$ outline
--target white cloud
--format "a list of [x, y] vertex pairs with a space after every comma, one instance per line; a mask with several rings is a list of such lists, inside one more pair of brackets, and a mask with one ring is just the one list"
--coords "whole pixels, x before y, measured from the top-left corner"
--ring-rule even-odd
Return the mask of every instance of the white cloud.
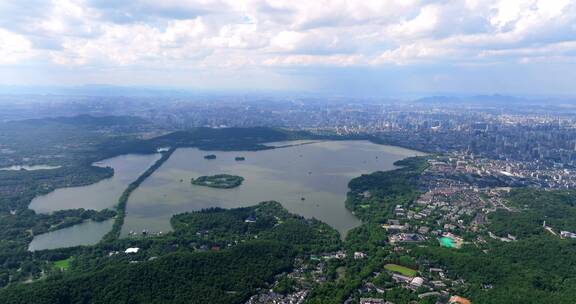
[[256, 24], [228, 24], [221, 27], [217, 35], [211, 39], [212, 45], [217, 48], [248, 49], [254, 49], [263, 47], [267, 45], [268, 40], [265, 35], [263, 35]]
[[576, 0], [363, 0], [354, 1], [344, 0], [200, 0], [164, 1], [136, 0], [130, 1], [52, 0], [44, 10], [27, 10], [26, 5], [0, 4], [0, 48], [1, 64], [23, 62], [35, 57], [39, 60], [49, 58], [57, 65], [109, 66], [226, 68], [232, 66], [249, 66], [256, 67], [312, 65], [333, 66], [406, 65], [432, 62], [469, 63], [475, 61], [479, 63], [509, 58], [514, 61], [532, 57], [542, 58], [550, 54], [551, 60], [576, 56], [573, 51], [558, 51], [559, 45], [569, 45], [576, 40]]
[[0, 64], [14, 64], [33, 56], [34, 52], [31, 48], [31, 42], [23, 36], [0, 28]]
[[392, 50], [387, 50], [380, 55], [380, 56], [371, 62], [374, 64], [383, 64], [387, 63], [404, 64], [408, 64], [416, 62], [421, 62], [433, 60], [457, 53], [453, 50], [443, 47], [427, 43], [414, 43], [416, 44], [404, 45]]
[[441, 8], [438, 6], [429, 5], [422, 8], [416, 17], [410, 20], [404, 21], [398, 24], [395, 24], [390, 27], [392, 33], [396, 36], [406, 36], [411, 37], [418, 36], [422, 36], [434, 31], [439, 22]]
[[283, 66], [283, 67], [296, 65], [301, 66], [313, 66], [317, 65], [322, 66], [334, 66], [341, 67], [352, 66], [363, 62], [362, 56], [358, 55], [329, 55], [325, 56], [307, 55], [290, 55], [286, 56], [280, 57], [279, 56], [266, 59], [263, 63], [267, 66]]

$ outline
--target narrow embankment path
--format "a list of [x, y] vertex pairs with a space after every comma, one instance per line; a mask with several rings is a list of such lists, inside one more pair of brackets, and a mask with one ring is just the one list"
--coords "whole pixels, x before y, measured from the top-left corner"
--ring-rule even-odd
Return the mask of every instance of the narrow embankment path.
[[162, 156], [150, 167], [126, 188], [120, 197], [116, 206], [117, 215], [113, 226], [112, 230], [104, 236], [101, 242], [109, 242], [117, 240], [119, 238], [124, 221], [126, 213], [126, 208], [128, 200], [133, 191], [137, 189], [141, 184], [167, 161], [176, 149], [177, 148], [170, 148], [169, 150], [162, 152]]

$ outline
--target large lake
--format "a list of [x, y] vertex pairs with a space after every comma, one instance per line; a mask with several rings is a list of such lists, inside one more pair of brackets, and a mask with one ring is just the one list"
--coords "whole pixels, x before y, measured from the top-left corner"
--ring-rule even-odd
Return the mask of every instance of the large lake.
[[33, 199], [29, 207], [38, 213], [48, 213], [59, 210], [80, 208], [89, 209], [100, 210], [108, 208], [112, 208], [116, 205], [121, 194], [126, 188], [133, 181], [153, 164], [156, 160], [160, 158], [160, 154], [142, 155], [136, 155], [132, 154], [111, 158], [94, 164], [94, 165], [104, 167], [110, 167], [114, 169], [114, 175], [112, 177], [87, 186], [78, 187], [60, 188], [46, 195], [40, 196]]
[[[314, 217], [327, 223], [344, 235], [352, 228], [360, 225], [360, 221], [346, 209], [344, 204], [349, 180], [362, 174], [380, 170], [390, 170], [395, 168], [393, 162], [411, 156], [424, 155], [420, 152], [391, 146], [379, 145], [364, 141], [328, 141], [305, 144], [301, 141], [269, 144], [281, 148], [251, 152], [209, 152], [191, 148], [182, 148], [175, 151], [170, 158], [131, 195], [127, 205], [127, 213], [122, 232], [123, 237], [133, 231], [166, 232], [171, 230], [170, 219], [173, 214], [213, 207], [230, 208], [253, 205], [262, 201], [277, 200], [291, 212], [310, 218]], [[95, 165], [113, 167], [116, 173], [113, 177], [88, 186], [65, 188], [58, 189], [50, 194], [35, 198], [29, 207], [37, 212], [49, 212], [65, 209], [80, 208], [100, 210], [113, 207], [126, 187], [140, 175], [159, 158], [159, 154], [149, 155], [127, 155], [111, 158]], [[95, 244], [111, 229], [113, 220], [100, 223], [89, 222], [41, 235], [36, 236], [30, 245], [29, 250], [37, 250]], [[191, 184], [191, 178], [220, 173], [239, 175], [246, 178], [241, 186], [233, 189], [215, 189]], [[203, 159], [206, 154], [214, 154], [218, 157], [213, 160]], [[236, 156], [246, 157], [245, 161], [235, 161]]]
[[[132, 193], [127, 205], [127, 214], [122, 231], [122, 235], [145, 230], [152, 232], [166, 232], [171, 230], [169, 220], [173, 214], [213, 207], [230, 208], [253, 205], [261, 201], [272, 200], [278, 201], [291, 212], [310, 218], [314, 217], [323, 221], [335, 228], [344, 236], [348, 230], [359, 225], [360, 221], [347, 210], [344, 204], [348, 189], [347, 184], [353, 178], [373, 171], [395, 169], [393, 162], [407, 157], [424, 154], [415, 151], [391, 146], [379, 145], [364, 141], [329, 141], [254, 152], [207, 152], [192, 148], [184, 148], [176, 150], [169, 160]], [[239, 175], [246, 178], [241, 186], [233, 189], [216, 189], [191, 184], [191, 178], [220, 173]], [[204, 159], [205, 154], [214, 154], [218, 157], [213, 160]], [[244, 156], [246, 161], [234, 161], [237, 156]], [[275, 147], [291, 143], [274, 143]]]

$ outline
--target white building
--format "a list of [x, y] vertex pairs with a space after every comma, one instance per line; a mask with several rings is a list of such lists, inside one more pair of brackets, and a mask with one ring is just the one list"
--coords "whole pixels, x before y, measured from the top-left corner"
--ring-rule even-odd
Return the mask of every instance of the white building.
[[131, 247], [133, 248], [127, 248], [125, 251], [126, 254], [138, 253], [140, 249], [141, 248], [135, 247]]

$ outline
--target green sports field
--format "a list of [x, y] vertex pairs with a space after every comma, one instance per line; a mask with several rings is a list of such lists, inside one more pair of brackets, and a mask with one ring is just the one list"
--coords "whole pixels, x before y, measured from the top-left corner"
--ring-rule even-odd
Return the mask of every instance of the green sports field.
[[384, 266], [385, 269], [390, 271], [399, 273], [403, 275], [413, 277], [417, 275], [417, 271], [413, 269], [398, 265], [394, 264], [388, 264]]
[[70, 264], [73, 259], [71, 256], [70, 258], [62, 260], [56, 261], [53, 264], [54, 268], [61, 270], [67, 270], [70, 268]]

